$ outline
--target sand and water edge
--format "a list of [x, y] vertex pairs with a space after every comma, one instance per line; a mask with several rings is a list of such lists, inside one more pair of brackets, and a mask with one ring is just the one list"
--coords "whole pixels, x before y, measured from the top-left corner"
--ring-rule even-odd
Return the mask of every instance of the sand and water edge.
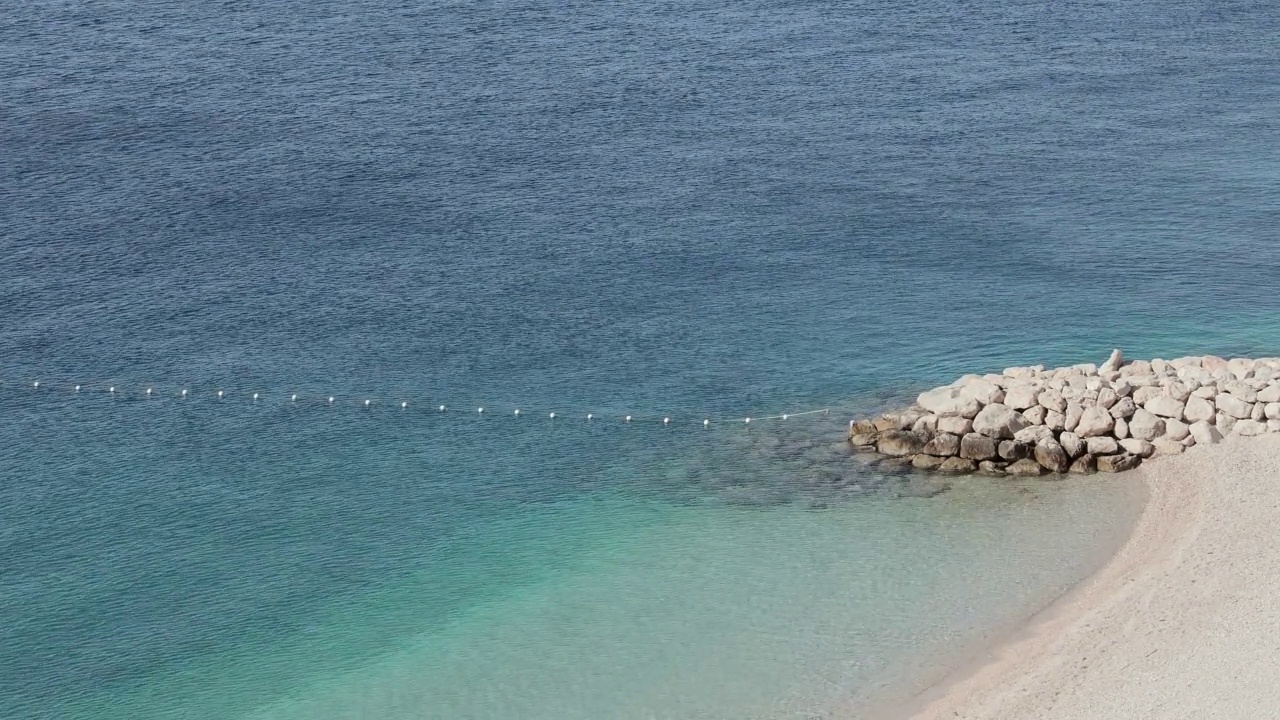
[[1147, 486], [1148, 499], [1126, 542], [1096, 573], [921, 693], [891, 709], [881, 708], [867, 716], [889, 720], [1055, 718], [1200, 717], [1254, 718], [1268, 716], [1280, 705], [1280, 667], [1272, 661], [1280, 647], [1276, 631], [1280, 624], [1280, 549], [1271, 540], [1280, 519], [1280, 486], [1271, 480], [1280, 476], [1280, 434], [1230, 438], [1224, 443], [1154, 460], [1132, 472]]

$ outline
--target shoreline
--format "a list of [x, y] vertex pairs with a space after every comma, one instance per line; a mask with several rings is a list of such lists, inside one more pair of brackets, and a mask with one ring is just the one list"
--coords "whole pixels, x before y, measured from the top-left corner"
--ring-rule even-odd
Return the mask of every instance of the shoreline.
[[[1280, 465], [1280, 434], [1249, 438], [1234, 437], [1219, 445], [1145, 464], [1135, 472], [1147, 488], [1148, 498], [1128, 537], [1113, 556], [1095, 572], [1026, 620], [965, 656], [969, 658], [921, 692], [868, 715], [882, 720], [905, 720], [1202, 716], [1259, 718], [1280, 703], [1280, 667], [1274, 667], [1274, 649], [1266, 642], [1280, 626], [1280, 601], [1269, 604], [1266, 598], [1280, 591], [1280, 548], [1271, 548], [1270, 537], [1280, 515]], [[1216, 659], [1207, 663], [1203, 655], [1211, 649]]]

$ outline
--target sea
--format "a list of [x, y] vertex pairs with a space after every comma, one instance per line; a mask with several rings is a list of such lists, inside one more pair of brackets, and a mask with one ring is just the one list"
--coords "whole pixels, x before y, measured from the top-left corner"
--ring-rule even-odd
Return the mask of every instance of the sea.
[[473, 0], [24, 1], [0, 6], [0, 716], [8, 720], [806, 720], [852, 718], [911, 697], [1092, 573], [1127, 536], [1145, 495], [1131, 476], [1015, 479], [902, 475], [849, 453], [847, 422], [909, 401], [922, 389], [1013, 365], [1099, 362], [1116, 346], [1133, 357], [1280, 355], [1280, 5], [1270, 2], [834, 0]]

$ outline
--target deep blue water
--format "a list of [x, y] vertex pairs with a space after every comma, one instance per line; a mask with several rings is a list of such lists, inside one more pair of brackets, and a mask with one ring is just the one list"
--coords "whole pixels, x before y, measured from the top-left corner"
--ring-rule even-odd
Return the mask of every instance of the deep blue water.
[[[773, 717], [828, 701], [804, 679], [818, 676], [829, 696], [859, 697], [896, 667], [1014, 618], [1079, 576], [1132, 512], [1116, 486], [965, 486], [934, 498], [847, 459], [838, 439], [848, 417], [959, 374], [1022, 363], [1098, 361], [1115, 345], [1132, 355], [1279, 354], [1280, 11], [1272, 3], [753, 3], [35, 2], [0, 8], [0, 717]], [[957, 566], [1017, 569], [979, 597]], [[832, 413], [744, 424], [740, 419], [821, 408]]]

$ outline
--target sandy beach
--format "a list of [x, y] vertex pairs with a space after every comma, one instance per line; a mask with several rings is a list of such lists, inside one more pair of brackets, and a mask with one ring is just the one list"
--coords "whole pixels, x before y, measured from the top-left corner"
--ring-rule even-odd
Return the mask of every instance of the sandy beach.
[[1280, 716], [1280, 542], [1280, 434], [1253, 438], [1233, 437], [1219, 446], [1194, 448], [1181, 456], [1157, 459], [1137, 471], [1149, 487], [1150, 499], [1129, 540], [1104, 568], [1034, 619], [1023, 630], [920, 698], [910, 716], [920, 720], [1065, 718], [1263, 718]]

